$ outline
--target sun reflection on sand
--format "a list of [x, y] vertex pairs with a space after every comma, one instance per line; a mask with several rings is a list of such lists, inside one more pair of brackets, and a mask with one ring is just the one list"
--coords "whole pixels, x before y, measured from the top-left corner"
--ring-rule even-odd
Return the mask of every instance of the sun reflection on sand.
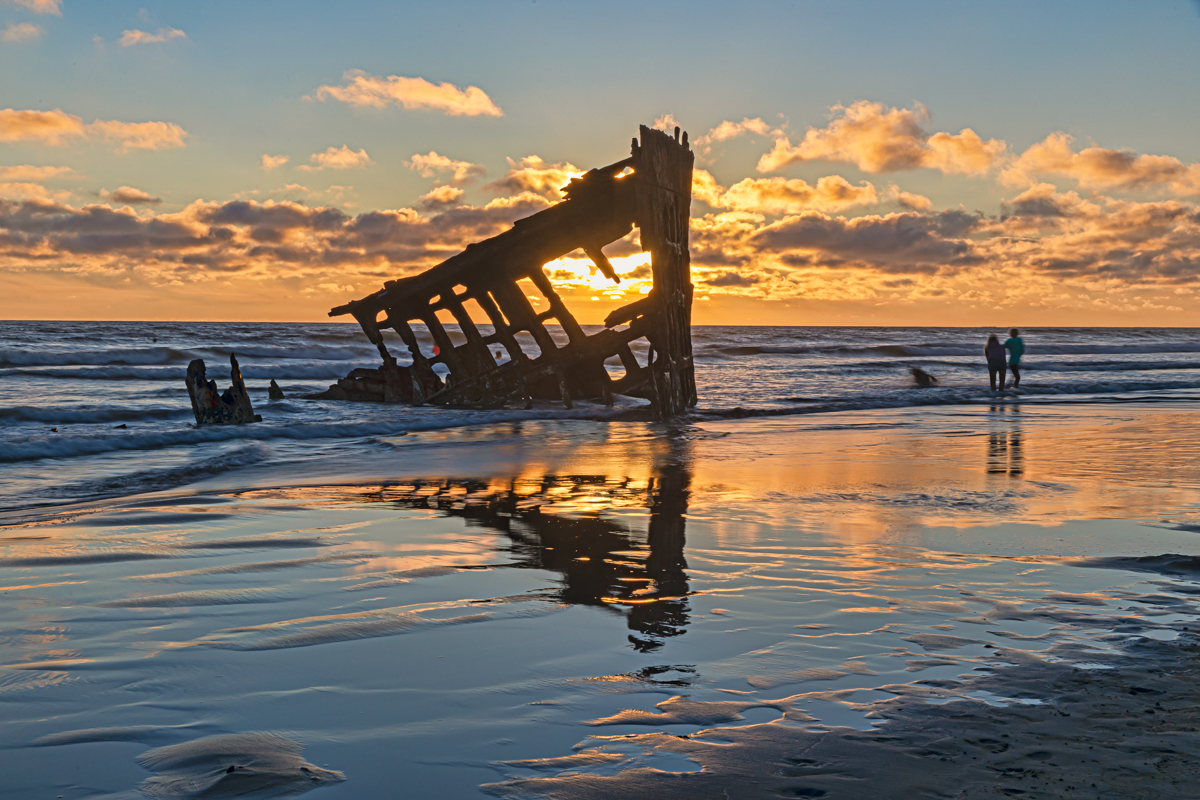
[[[794, 743], [811, 743], [839, 724], [832, 741], [896, 721], [901, 714], [1025, 713], [1057, 707], [1044, 678], [1103, 672], [1121, 680], [1134, 648], [1166, 646], [1197, 613], [1194, 557], [1156, 554], [1194, 552], [1191, 510], [1198, 497], [1187, 454], [1199, 451], [1181, 416], [1110, 412], [1105, 420], [1001, 405], [949, 412], [889, 412], [662, 427], [644, 423], [544, 422], [379, 439], [391, 477], [188, 497], [154, 496], [63, 521], [30, 523], [54, 538], [5, 541], [5, 660], [0, 687], [26, 717], [4, 727], [14, 749], [45, 735], [61, 741], [132, 741], [161, 746], [129, 731], [192, 723], [210, 707], [213, 730], [306, 730], [320, 753], [373, 793], [393, 764], [444, 782], [446, 751], [514, 778], [545, 769], [563, 784], [638, 767], [687, 770], [667, 757], [681, 747], [711, 770], [694, 774], [707, 781], [731, 743], [760, 736], [775, 766]], [[592, 740], [577, 758], [566, 754], [591, 723], [624, 727]], [[1133, 441], [1147, 435], [1179, 445], [1163, 457]], [[57, 757], [93, 764], [99, 756], [76, 748]], [[1126, 517], [1099, 520], [1115, 503], [1126, 503]], [[1003, 675], [1018, 668], [1035, 670], [1023, 684]], [[1120, 554], [1082, 564], [1079, 554]], [[161, 704], [161, 696], [187, 697], [187, 704]], [[880, 746], [863, 738], [864, 755]]]

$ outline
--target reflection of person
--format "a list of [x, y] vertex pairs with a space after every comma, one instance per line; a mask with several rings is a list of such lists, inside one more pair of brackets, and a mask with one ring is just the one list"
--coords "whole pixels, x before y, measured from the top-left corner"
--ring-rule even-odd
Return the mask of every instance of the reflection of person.
[[1006, 352], [1004, 347], [999, 342], [998, 337], [992, 333], [988, 338], [984, 350], [984, 354], [987, 361], [990, 382], [992, 391], [997, 390], [997, 377], [999, 377], [999, 388], [1003, 390], [1006, 378], [1005, 356]]
[[[1014, 380], [1013, 384], [1013, 388], [1019, 387], [1020, 379], [1020, 361], [1025, 349], [1025, 345], [1019, 334], [1019, 330], [1015, 328], [1009, 330], [1009, 338], [1004, 342], [1003, 347], [1009, 351], [1009, 359], [1008, 366], [1013, 375]], [[1001, 382], [1003, 385], [1003, 378]]]

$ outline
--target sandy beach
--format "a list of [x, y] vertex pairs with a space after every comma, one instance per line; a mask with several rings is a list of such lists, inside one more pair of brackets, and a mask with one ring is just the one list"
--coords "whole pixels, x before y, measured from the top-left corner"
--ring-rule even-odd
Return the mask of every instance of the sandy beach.
[[350, 459], [304, 462], [282, 480], [277, 465], [226, 472], [179, 490], [5, 514], [0, 529], [0, 616], [5, 642], [0, 679], [0, 752], [7, 798], [71, 797], [398, 796], [485, 797], [1191, 797], [1199, 747], [1195, 728], [1200, 444], [1190, 407], [1167, 404], [997, 405], [865, 411], [677, 425], [579, 420], [528, 421], [398, 435]]

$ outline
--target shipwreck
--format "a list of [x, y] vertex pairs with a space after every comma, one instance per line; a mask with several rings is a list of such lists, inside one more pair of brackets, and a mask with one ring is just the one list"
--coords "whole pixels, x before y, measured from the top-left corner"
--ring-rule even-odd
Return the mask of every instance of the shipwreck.
[[[613, 394], [633, 394], [650, 399], [655, 418], [678, 416], [697, 402], [690, 331], [693, 290], [688, 246], [693, 154], [677, 126], [672, 135], [642, 125], [629, 157], [572, 180], [563, 190], [564, 201], [516, 222], [510, 230], [467, 247], [464, 251], [420, 274], [386, 282], [378, 292], [330, 310], [329, 316], [352, 315], [383, 358], [380, 367], [356, 369], [317, 398], [449, 406], [494, 407], [537, 399], [560, 400], [569, 408], [574, 400], [601, 400], [611, 405]], [[588, 335], [570, 312], [542, 268], [546, 263], [581, 249], [608, 279], [620, 280], [602, 248], [626, 236], [637, 226], [642, 250], [651, 253], [652, 288], [646, 296], [607, 315], [603, 329]], [[411, 356], [411, 364], [402, 364], [386, 349], [382, 330], [395, 330]], [[527, 278], [549, 307], [537, 312], [519, 282]], [[435, 346], [423, 352], [413, 325], [426, 327]], [[630, 345], [641, 338], [648, 342], [641, 364]], [[446, 325], [457, 325], [460, 343], [455, 343]], [[485, 315], [490, 324], [482, 331], [477, 320]], [[624, 374], [611, 374], [605, 362], [611, 363]], [[548, 326], [560, 326], [558, 342]]]
[[215, 382], [208, 379], [204, 359], [196, 359], [190, 362], [186, 374], [186, 383], [197, 425], [226, 424], [241, 424], [262, 421], [262, 417], [254, 412], [235, 354], [230, 354], [231, 386], [222, 393]]

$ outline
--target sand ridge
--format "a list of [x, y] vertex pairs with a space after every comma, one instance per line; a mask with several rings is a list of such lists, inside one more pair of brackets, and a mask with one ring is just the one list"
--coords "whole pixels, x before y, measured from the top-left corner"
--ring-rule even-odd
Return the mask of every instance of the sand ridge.
[[[1107, 656], [1109, 669], [1082, 669], [1062, 660], [1096, 653], [1076, 645], [1055, 646], [1039, 657], [1024, 651], [997, 650], [996, 657], [1018, 663], [961, 681], [935, 681], [882, 688], [898, 696], [871, 704], [869, 716], [886, 723], [869, 732], [836, 727], [823, 731], [781, 721], [746, 726], [713, 728], [683, 737], [660, 732], [610, 738], [611, 743], [679, 754], [703, 766], [701, 771], [676, 773], [635, 766], [610, 776], [567, 772], [556, 777], [516, 779], [483, 788], [497, 797], [589, 800], [632, 798], [736, 798], [823, 797], [832, 800], [935, 798], [982, 800], [996, 798], [1109, 798], [1116, 800], [1151, 796], [1169, 800], [1195, 798], [1200, 769], [1200, 664], [1200, 636], [1184, 632], [1177, 641], [1140, 640], [1131, 646], [1131, 657]], [[592, 737], [603, 744], [583, 749], [577, 754], [598, 761], [607, 750], [602, 737]], [[970, 692], [1010, 701], [1005, 706], [960, 696]], [[1021, 697], [1041, 699], [1036, 705], [1011, 701]], [[585, 759], [562, 766], [578, 769]]]

